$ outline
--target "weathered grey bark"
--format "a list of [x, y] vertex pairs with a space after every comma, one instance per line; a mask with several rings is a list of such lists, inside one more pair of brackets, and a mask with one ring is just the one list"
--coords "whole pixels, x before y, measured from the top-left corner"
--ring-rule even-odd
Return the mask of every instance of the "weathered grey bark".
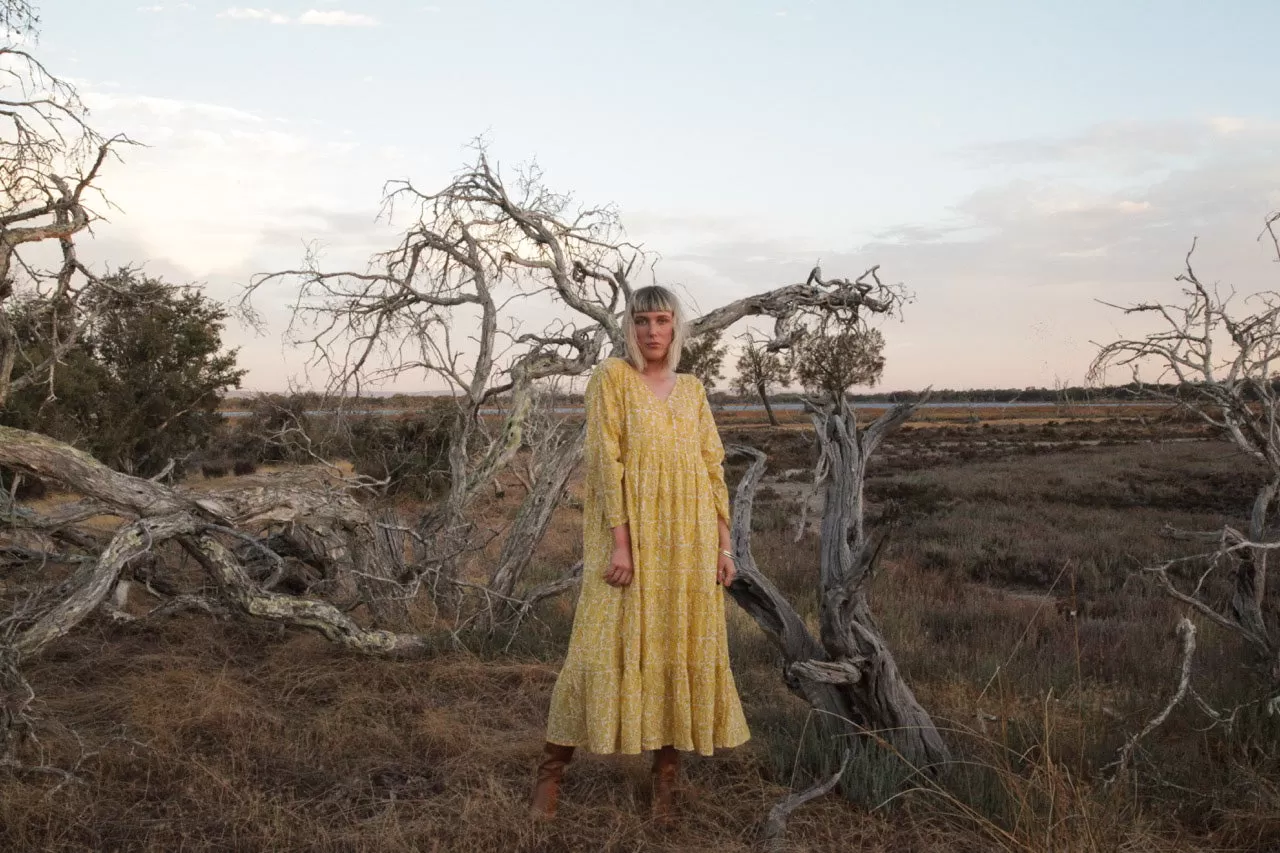
[[3, 300], [0, 300], [0, 409], [4, 406], [10, 394], [11, 378], [18, 351], [18, 340], [16, 331], [3, 305]]
[[556, 580], [544, 583], [535, 587], [522, 599], [505, 599], [512, 615], [502, 626], [511, 632], [511, 638], [514, 639], [525, 618], [542, 602], [566, 593], [578, 587], [581, 583], [583, 568], [583, 560], [578, 560], [564, 575]]
[[582, 560], [578, 560], [561, 578], [540, 585], [531, 589], [523, 605], [526, 610], [530, 609], [543, 601], [560, 595], [580, 585], [584, 564]]
[[822, 601], [820, 622], [823, 645], [834, 660], [856, 661], [861, 677], [844, 690], [858, 714], [915, 767], [929, 767], [948, 760], [950, 755], [932, 720], [901, 675], [872, 613], [868, 598], [875, 551], [864, 530], [864, 490], [867, 462], [885, 436], [908, 419], [920, 403], [900, 404], [887, 411], [864, 430], [858, 430], [855, 411], [842, 398], [838, 411], [813, 414], [827, 465], [826, 497], [821, 530], [820, 578]]
[[0, 757], [8, 758], [17, 744], [30, 733], [30, 721], [27, 710], [35, 695], [21, 671], [21, 664], [39, 654], [49, 643], [71, 631], [102, 603], [116, 583], [123, 568], [128, 561], [164, 541], [196, 529], [200, 523], [186, 512], [166, 517], [140, 519], [119, 529], [95, 561], [83, 563], [67, 582], [56, 588], [51, 596], [27, 601], [23, 612], [13, 613], [5, 622], [3, 639], [0, 643]]
[[542, 460], [534, 486], [521, 505], [509, 529], [489, 586], [491, 590], [505, 596], [513, 595], [519, 581], [530, 562], [534, 551], [548, 529], [554, 512], [581, 457], [585, 426], [580, 426], [560, 444], [550, 458]]
[[840, 766], [834, 774], [804, 791], [792, 794], [777, 803], [771, 808], [762, 833], [762, 838], [766, 850], [770, 853], [781, 853], [785, 848], [785, 832], [788, 819], [794, 811], [812, 800], [825, 795], [835, 788], [847, 770], [852, 758], [852, 750], [846, 748]]
[[[1258, 650], [1263, 654], [1271, 657], [1277, 650], [1264, 620], [1262, 607], [1266, 597], [1268, 552], [1265, 548], [1247, 550], [1242, 556], [1235, 575], [1231, 610], [1237, 622], [1246, 629], [1249, 635], [1262, 638], [1266, 641], [1266, 646]], [[1271, 508], [1280, 487], [1280, 477], [1276, 477], [1259, 489], [1253, 504], [1249, 524], [1249, 538], [1254, 542], [1262, 543], [1267, 541], [1270, 534], [1267, 522], [1271, 514]]]
[[0, 426], [0, 467], [70, 485], [80, 494], [139, 517], [155, 517], [202, 510], [195, 502], [185, 499], [166, 486], [110, 470], [88, 454], [40, 434]]
[[770, 316], [776, 319], [775, 338], [768, 343], [769, 350], [781, 349], [793, 344], [799, 327], [792, 322], [801, 314], [822, 315], [850, 319], [857, 317], [860, 312], [887, 314], [896, 310], [900, 303], [901, 293], [881, 285], [878, 278], [879, 266], [868, 269], [857, 280], [839, 279], [824, 280], [820, 267], [814, 267], [804, 283], [793, 284], [740, 299], [709, 312], [690, 323], [689, 336], [695, 337], [724, 330], [745, 317]]
[[1164, 708], [1147, 722], [1143, 728], [1128, 739], [1118, 752], [1117, 757], [1105, 770], [1114, 768], [1114, 772], [1107, 780], [1108, 787], [1127, 772], [1134, 751], [1140, 741], [1161, 725], [1189, 692], [1195, 692], [1190, 683], [1196, 642], [1196, 630], [1194, 625], [1185, 615], [1179, 621], [1175, 632], [1181, 640], [1182, 656], [1179, 681], [1174, 693]]
[[368, 609], [376, 626], [393, 629], [404, 629], [409, 625], [411, 589], [405, 584], [407, 574], [404, 559], [404, 535], [397, 530], [401, 521], [390, 512], [348, 531], [347, 538], [354, 566], [355, 584], [360, 599]]
[[45, 436], [0, 426], [0, 465], [35, 473], [70, 490], [90, 496], [120, 517], [138, 519], [119, 530], [95, 562], [79, 567], [68, 586], [68, 596], [34, 619], [32, 626], [8, 643], [15, 661], [19, 663], [71, 629], [105, 598], [126, 561], [173, 537], [208, 571], [229, 603], [244, 614], [315, 630], [348, 648], [370, 654], [402, 654], [423, 651], [430, 644], [421, 636], [363, 627], [332, 604], [267, 591], [254, 581], [234, 553], [216, 537], [231, 532], [240, 541], [272, 523], [346, 529], [371, 522], [360, 505], [341, 489], [304, 484], [302, 476], [280, 478], [280, 482], [202, 495], [192, 490], [180, 490], [110, 470], [86, 454]]
[[194, 532], [201, 523], [186, 513], [179, 513], [169, 517], [141, 519], [120, 529], [114, 536], [91, 569], [83, 574], [75, 588], [9, 642], [19, 663], [36, 655], [52, 641], [68, 633], [101, 604], [118, 580], [121, 570], [129, 560], [178, 535]]
[[763, 627], [783, 653], [787, 682], [821, 712], [821, 718], [842, 721], [834, 727], [855, 725], [885, 740], [915, 768], [930, 768], [948, 760], [951, 755], [932, 720], [903, 679], [867, 601], [875, 551], [865, 533], [863, 512], [866, 463], [886, 434], [906, 420], [919, 404], [897, 405], [860, 432], [853, 410], [842, 402], [836, 411], [813, 411], [826, 473], [819, 576], [821, 641], [815, 641], [794, 609], [760, 573], [749, 550], [751, 499], [765, 463], [761, 452], [735, 445], [732, 450], [755, 458], [739, 486], [734, 511], [734, 540], [740, 576], [729, 593]]
[[367, 654], [396, 655], [421, 653], [431, 648], [428, 640], [420, 635], [365, 628], [334, 606], [320, 601], [265, 591], [255, 584], [229, 549], [210, 534], [180, 537], [180, 541], [186, 549], [210, 574], [218, 584], [223, 595], [241, 612], [259, 618], [317, 631], [330, 640], [354, 651]]
[[312, 470], [275, 476], [259, 484], [217, 492], [213, 502], [192, 490], [179, 487], [176, 492], [190, 495], [204, 506], [217, 509], [228, 524], [256, 533], [272, 530], [291, 545], [293, 553], [318, 569], [332, 592], [352, 591], [367, 608], [377, 627], [403, 630], [409, 623], [409, 605], [404, 575], [403, 534], [398, 532], [399, 520], [387, 515], [376, 518], [347, 491]]
[[821, 731], [832, 737], [848, 737], [856, 731], [854, 724], [861, 723], [847, 699], [835, 685], [801, 676], [796, 667], [812, 661], [829, 661], [828, 653], [811, 633], [800, 616], [776, 587], [758, 568], [751, 549], [752, 518], [754, 497], [767, 462], [767, 456], [757, 449], [743, 445], [728, 445], [726, 454], [745, 456], [753, 460], [737, 487], [733, 506], [732, 537], [737, 576], [727, 593], [758, 623], [783, 657], [782, 675], [789, 688], [820, 712], [817, 723]]

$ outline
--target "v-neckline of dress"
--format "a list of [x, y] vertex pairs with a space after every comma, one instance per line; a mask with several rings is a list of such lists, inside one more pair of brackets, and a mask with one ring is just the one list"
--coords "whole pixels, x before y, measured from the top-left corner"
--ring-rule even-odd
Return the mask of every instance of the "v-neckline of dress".
[[665, 397], [660, 398], [644, 380], [642, 374], [633, 367], [629, 367], [635, 375], [636, 380], [643, 386], [650, 398], [660, 405], [669, 407], [669, 403], [679, 387], [680, 383], [680, 374], [674, 374], [675, 380], [670, 390]]

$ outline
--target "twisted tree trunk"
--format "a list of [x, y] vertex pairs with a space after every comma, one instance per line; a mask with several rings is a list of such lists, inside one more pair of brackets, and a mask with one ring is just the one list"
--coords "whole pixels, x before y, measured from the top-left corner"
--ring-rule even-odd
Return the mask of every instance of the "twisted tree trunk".
[[393, 513], [385, 512], [347, 533], [354, 569], [355, 583], [360, 599], [367, 606], [376, 626], [383, 628], [404, 629], [410, 622], [409, 592], [404, 583], [404, 535], [396, 528], [401, 525]]
[[888, 743], [914, 768], [930, 768], [949, 760], [950, 754], [933, 721], [906, 683], [871, 612], [868, 595], [876, 551], [866, 537], [863, 514], [866, 462], [886, 434], [906, 420], [919, 404], [897, 405], [860, 432], [853, 411], [842, 401], [835, 412], [814, 411], [814, 420], [828, 472], [825, 487], [826, 499], [821, 529], [820, 590], [820, 641], [814, 638], [790, 604], [759, 571], [749, 550], [752, 500], [766, 461], [763, 452], [735, 445], [731, 451], [753, 457], [753, 464], [739, 485], [734, 510], [734, 540], [740, 575], [729, 593], [760, 625], [783, 653], [786, 682], [819, 711], [829, 734], [846, 734], [852, 730], [870, 731]]
[[542, 461], [533, 487], [522, 503], [504, 541], [497, 568], [492, 577], [489, 588], [500, 595], [511, 596], [532, 558], [533, 552], [545, 534], [570, 478], [581, 458], [586, 425], [581, 425], [562, 441], [550, 458]]
[[849, 736], [856, 732], [856, 714], [848, 700], [836, 686], [814, 678], [804, 677], [805, 667], [829, 662], [831, 657], [809, 630], [800, 616], [772, 582], [758, 569], [751, 548], [753, 501], [768, 458], [762, 451], [743, 445], [730, 445], [726, 449], [729, 454], [746, 456], [753, 461], [738, 486], [733, 506], [732, 537], [737, 576], [727, 592], [757, 623], [783, 656], [782, 676], [789, 688], [820, 712], [817, 723], [821, 732], [831, 737]]
[[875, 620], [867, 597], [877, 551], [868, 539], [864, 525], [864, 488], [867, 462], [885, 436], [908, 419], [920, 403], [898, 404], [861, 432], [857, 426], [855, 411], [841, 398], [838, 411], [815, 413], [814, 418], [823, 453], [827, 458], [826, 500], [821, 530], [821, 631], [823, 646], [835, 660], [857, 661], [860, 678], [846, 684], [844, 692], [867, 725], [877, 730], [915, 767], [931, 766], [949, 759], [949, 752], [930, 717], [903, 678]]

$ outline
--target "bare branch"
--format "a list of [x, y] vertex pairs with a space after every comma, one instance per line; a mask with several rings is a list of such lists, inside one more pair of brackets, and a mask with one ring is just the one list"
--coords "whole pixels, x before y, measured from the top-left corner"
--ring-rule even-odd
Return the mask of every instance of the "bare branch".
[[[89, 206], [89, 195], [101, 196], [96, 185], [105, 161], [121, 146], [133, 143], [126, 136], [102, 137], [86, 122], [87, 113], [73, 86], [51, 74], [35, 56], [15, 47], [0, 47], [0, 121], [9, 131], [0, 135], [0, 407], [12, 392], [50, 376], [85, 327], [77, 306], [79, 295], [100, 283], [78, 259], [74, 238], [89, 228], [98, 216]], [[24, 293], [44, 295], [65, 310], [65, 314], [54, 312], [43, 359], [11, 386], [12, 374], [18, 358], [19, 341], [4, 304], [11, 296]], [[43, 271], [22, 254], [23, 249], [45, 242], [57, 242], [63, 261], [56, 270]], [[32, 17], [5, 5], [6, 11], [31, 24]]]
[[[1230, 441], [1264, 471], [1265, 481], [1254, 497], [1246, 536], [1226, 526], [1221, 533], [1218, 552], [1209, 556], [1208, 569], [1191, 593], [1177, 588], [1167, 571], [1180, 560], [1146, 569], [1169, 595], [1221, 626], [1238, 633], [1269, 662], [1264, 668], [1274, 680], [1280, 646], [1271, 635], [1264, 617], [1268, 553], [1280, 544], [1275, 539], [1276, 498], [1280, 493], [1280, 369], [1280, 292], [1266, 291], [1249, 296], [1243, 307], [1236, 307], [1234, 290], [1204, 285], [1193, 265], [1194, 240], [1175, 279], [1181, 286], [1182, 299], [1175, 303], [1148, 302], [1120, 308], [1126, 315], [1150, 318], [1155, 325], [1145, 336], [1118, 340], [1101, 346], [1090, 368], [1090, 380], [1100, 381], [1113, 366], [1131, 371], [1138, 394], [1162, 400], [1193, 416]], [[1202, 587], [1208, 572], [1230, 557], [1234, 562], [1234, 593], [1227, 613], [1202, 598]], [[1275, 236], [1276, 213], [1267, 218], [1260, 239], [1269, 235], [1280, 259], [1280, 245]], [[1140, 375], [1143, 368], [1154, 370], [1157, 385], [1147, 384]]]
[[1108, 786], [1112, 784], [1129, 768], [1133, 753], [1140, 741], [1164, 723], [1173, 710], [1183, 699], [1190, 689], [1191, 671], [1196, 644], [1196, 630], [1194, 624], [1185, 617], [1181, 617], [1176, 630], [1181, 641], [1182, 653], [1182, 660], [1178, 684], [1174, 693], [1164, 708], [1158, 713], [1137, 733], [1128, 739], [1119, 752], [1115, 761], [1104, 770], [1114, 767], [1114, 771], [1107, 781]]
[[774, 853], [781, 853], [785, 848], [784, 841], [787, 821], [794, 811], [811, 801], [825, 795], [835, 788], [847, 771], [852, 759], [852, 751], [846, 747], [839, 767], [833, 775], [801, 792], [792, 793], [775, 804], [770, 810], [762, 835], [766, 849]]

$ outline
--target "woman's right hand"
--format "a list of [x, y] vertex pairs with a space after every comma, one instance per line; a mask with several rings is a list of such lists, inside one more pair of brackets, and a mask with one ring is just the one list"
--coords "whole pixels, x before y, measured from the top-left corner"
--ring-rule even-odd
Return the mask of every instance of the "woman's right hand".
[[618, 545], [614, 548], [608, 569], [604, 572], [604, 578], [610, 585], [618, 587], [627, 587], [633, 580], [633, 567], [631, 550], [628, 542], [626, 546]]

